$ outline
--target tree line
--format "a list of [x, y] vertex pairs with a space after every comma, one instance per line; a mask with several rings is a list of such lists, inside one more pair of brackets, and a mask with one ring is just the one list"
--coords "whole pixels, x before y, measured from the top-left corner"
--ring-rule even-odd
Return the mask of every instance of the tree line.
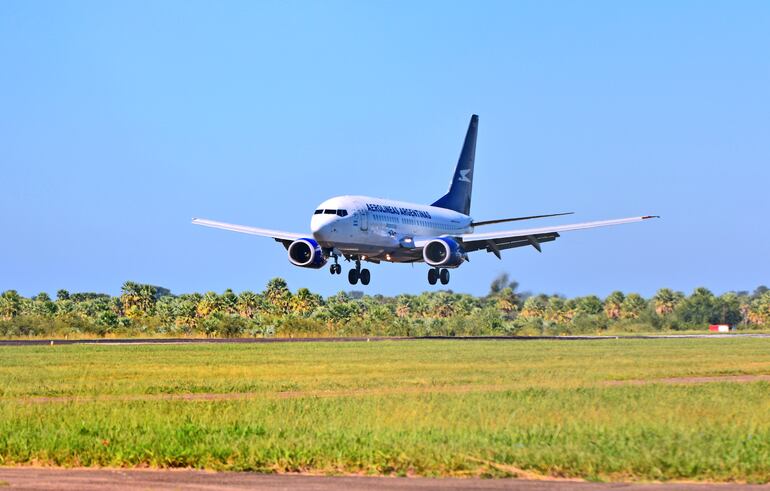
[[488, 294], [480, 297], [448, 291], [425, 292], [419, 295], [371, 296], [358, 292], [342, 292], [325, 298], [303, 287], [291, 293], [285, 280], [278, 278], [270, 280], [263, 291], [236, 293], [229, 289], [220, 294], [214, 292], [174, 295], [166, 288], [128, 281], [124, 283], [119, 297], [98, 293], [58, 291], [54, 300], [45, 292], [26, 299], [13, 289], [0, 294], [0, 337], [52, 336], [199, 336], [222, 337], [258, 336], [332, 336], [543, 335], [638, 332], [703, 329], [713, 323], [727, 323], [742, 329], [770, 329], [770, 290], [762, 285], [752, 292], [742, 291], [716, 295], [706, 288], [697, 288], [688, 295], [663, 287], [650, 299], [637, 294], [615, 291], [603, 299], [594, 295], [572, 298], [557, 295], [533, 294], [519, 291], [518, 284], [504, 274], [493, 280]]

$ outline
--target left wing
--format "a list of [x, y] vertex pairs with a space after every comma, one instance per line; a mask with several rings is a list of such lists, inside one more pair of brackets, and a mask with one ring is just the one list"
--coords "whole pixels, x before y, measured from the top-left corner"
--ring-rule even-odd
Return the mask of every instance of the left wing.
[[500, 259], [500, 250], [531, 245], [541, 253], [540, 243], [552, 241], [559, 237], [561, 232], [617, 225], [637, 222], [652, 218], [660, 218], [656, 216], [642, 216], [611, 220], [588, 222], [576, 224], [526, 229], [481, 233], [462, 234], [456, 237], [462, 242], [463, 249], [467, 252], [483, 249], [494, 254]]
[[198, 225], [209, 227], [222, 229], [241, 233], [273, 238], [277, 241], [282, 243], [286, 247], [295, 240], [313, 236], [309, 234], [300, 234], [289, 232], [258, 228], [249, 226], [233, 224], [198, 218], [193, 218], [192, 223]]

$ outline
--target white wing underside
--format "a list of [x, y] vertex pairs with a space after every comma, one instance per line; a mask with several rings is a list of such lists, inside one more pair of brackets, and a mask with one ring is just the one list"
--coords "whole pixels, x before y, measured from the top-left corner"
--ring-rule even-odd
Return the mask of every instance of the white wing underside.
[[311, 236], [309, 233], [302, 234], [247, 226], [209, 220], [206, 219], [194, 218], [191, 223], [198, 225], [226, 230], [247, 234], [273, 238], [278, 241], [292, 241]]

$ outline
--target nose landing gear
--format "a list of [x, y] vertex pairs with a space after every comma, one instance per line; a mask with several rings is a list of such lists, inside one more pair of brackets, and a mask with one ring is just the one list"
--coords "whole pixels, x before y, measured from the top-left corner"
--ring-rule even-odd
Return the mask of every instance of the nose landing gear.
[[371, 277], [369, 269], [361, 269], [361, 264], [360, 259], [356, 259], [356, 268], [349, 271], [348, 278], [350, 284], [354, 285], [360, 280], [362, 285], [368, 285]]
[[450, 275], [449, 270], [445, 268], [441, 269], [437, 268], [433, 268], [428, 271], [428, 281], [430, 285], [435, 285], [439, 280], [443, 286], [449, 283]]
[[338, 264], [338, 257], [335, 253], [335, 255], [333, 255], [334, 260], [334, 264], [330, 265], [330, 272], [332, 275], [337, 274], [337, 275], [341, 274], [342, 269], [340, 264]]

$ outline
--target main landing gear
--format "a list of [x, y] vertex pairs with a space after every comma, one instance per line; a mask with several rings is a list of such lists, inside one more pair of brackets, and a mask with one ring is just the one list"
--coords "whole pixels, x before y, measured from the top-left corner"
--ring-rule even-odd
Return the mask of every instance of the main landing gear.
[[441, 284], [445, 285], [449, 283], [450, 275], [449, 270], [445, 268], [441, 269], [437, 268], [433, 268], [428, 271], [428, 281], [430, 285], [434, 285], [440, 280]]
[[348, 278], [350, 284], [355, 285], [360, 279], [361, 285], [368, 285], [370, 281], [370, 271], [367, 269], [361, 269], [361, 264], [360, 259], [356, 259], [356, 268], [349, 271]]

